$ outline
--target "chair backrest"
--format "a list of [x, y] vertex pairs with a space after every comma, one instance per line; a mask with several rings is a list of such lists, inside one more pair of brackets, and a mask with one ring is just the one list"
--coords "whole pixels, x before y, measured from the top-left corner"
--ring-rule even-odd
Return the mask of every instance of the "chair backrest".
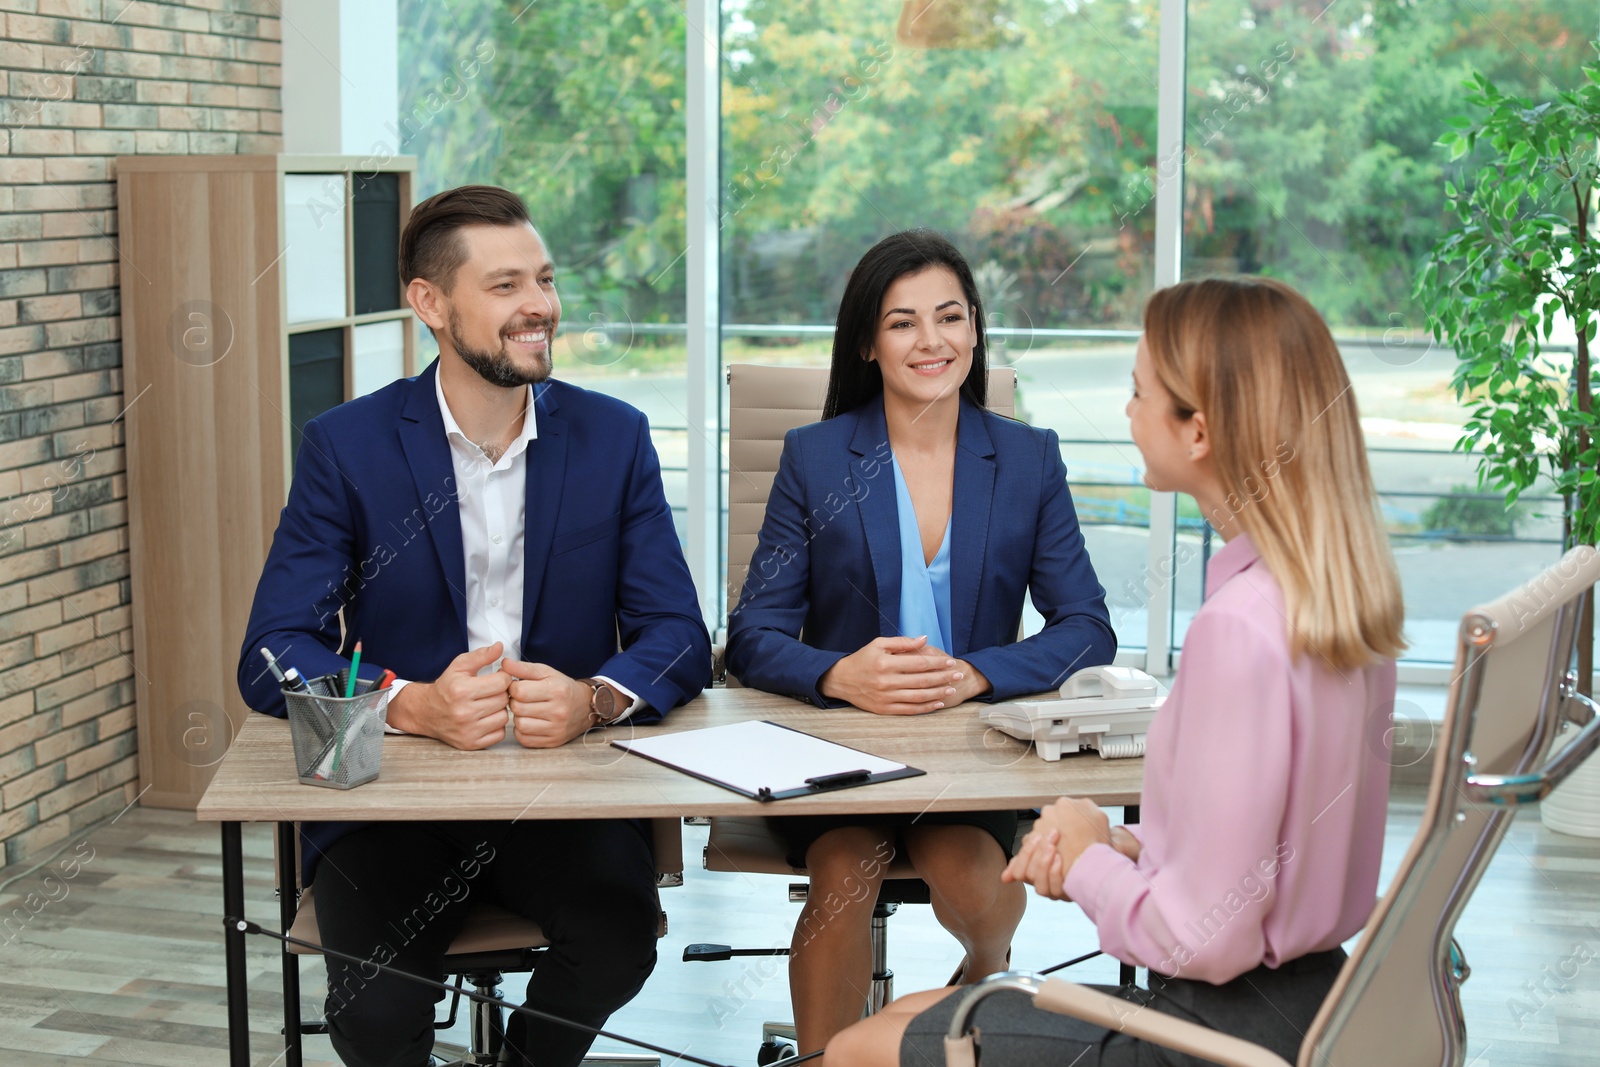
[[[729, 506], [727, 609], [730, 613], [736, 605], [753, 555], [787, 431], [820, 420], [827, 389], [828, 367], [791, 368], [732, 363], [728, 369], [730, 406], [728, 498]], [[1012, 368], [990, 368], [988, 378], [988, 409], [998, 414], [1015, 417], [1016, 374]]]
[[[1436, 737], [1432, 775], [1419, 830], [1304, 1041], [1298, 1059], [1299, 1067], [1364, 1067], [1371, 1064], [1461, 1065], [1466, 1034], [1458, 990], [1468, 971], [1452, 938], [1456, 921], [1508, 828], [1518, 803], [1539, 799], [1560, 775], [1539, 770], [1563, 721], [1584, 722], [1588, 702], [1571, 695], [1571, 667], [1580, 602], [1600, 577], [1600, 554], [1583, 545], [1507, 596], [1468, 612], [1463, 619], [1445, 719]], [[1500, 790], [1498, 804], [1490, 805], [1484, 783], [1489, 776], [1516, 776], [1517, 793]], [[1583, 742], [1592, 747], [1598, 722], [1563, 749], [1566, 756]]]

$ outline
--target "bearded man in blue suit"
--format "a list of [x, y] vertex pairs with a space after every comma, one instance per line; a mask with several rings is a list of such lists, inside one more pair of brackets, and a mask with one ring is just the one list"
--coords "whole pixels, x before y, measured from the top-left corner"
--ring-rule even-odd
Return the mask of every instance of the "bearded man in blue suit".
[[[467, 751], [514, 739], [529, 748], [560, 747], [600, 723], [653, 721], [698, 694], [710, 676], [710, 642], [662, 487], [645, 415], [620, 401], [551, 379], [551, 349], [561, 314], [551, 257], [519, 197], [497, 187], [466, 186], [436, 195], [414, 208], [401, 239], [401, 275], [411, 307], [438, 339], [440, 358], [423, 373], [333, 409], [306, 424], [291, 488], [256, 594], [237, 675], [249, 706], [281, 717], [285, 701], [257, 651], [264, 646], [311, 678], [349, 666], [350, 644], [362, 640], [361, 679], [396, 672], [387, 720], [392, 731], [424, 735]], [[596, 1027], [637, 992], [654, 966], [658, 917], [648, 830], [639, 820], [523, 820], [512, 823], [408, 822], [309, 824], [303, 831], [306, 881], [316, 878], [315, 904], [323, 939], [333, 949], [434, 978], [471, 899], [492, 900], [540, 924], [551, 942], [527, 988], [530, 1006]], [[329, 1021], [334, 1047], [347, 1064], [413, 1067], [431, 1062], [433, 989], [329, 959]], [[515, 1063], [578, 1064], [591, 1041], [586, 1033], [516, 1015], [506, 1034]], [[471, 893], [440, 893], [445, 883], [470, 884]], [[427, 898], [429, 921], [407, 923]]]

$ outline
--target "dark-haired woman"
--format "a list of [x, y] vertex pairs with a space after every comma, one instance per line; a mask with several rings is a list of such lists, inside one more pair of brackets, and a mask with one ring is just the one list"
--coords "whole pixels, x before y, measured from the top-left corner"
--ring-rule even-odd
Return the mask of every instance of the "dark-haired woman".
[[[1053, 688], [1076, 669], [1110, 662], [1116, 648], [1102, 591], [1084, 548], [1054, 431], [1035, 429], [985, 410], [987, 371], [981, 303], [967, 262], [947, 240], [926, 230], [891, 235], [868, 251], [849, 279], [839, 313], [823, 421], [788, 433], [750, 573], [729, 624], [727, 667], [745, 684], [835, 708], [847, 704], [877, 714], [918, 715], [972, 700], [997, 700]], [[791, 944], [790, 979], [801, 1053], [821, 1048], [834, 1033], [860, 1017], [870, 978], [869, 918], [889, 857], [902, 850], [929, 886], [935, 915], [967, 950], [961, 980], [973, 981], [1002, 968], [1025, 902], [1020, 885], [999, 882], [1017, 831], [1014, 811], [858, 817], [791, 817], [772, 820], [789, 845], [791, 864], [808, 868], [813, 883]], [[1042, 632], [1017, 642], [1025, 594], [1046, 620]]]

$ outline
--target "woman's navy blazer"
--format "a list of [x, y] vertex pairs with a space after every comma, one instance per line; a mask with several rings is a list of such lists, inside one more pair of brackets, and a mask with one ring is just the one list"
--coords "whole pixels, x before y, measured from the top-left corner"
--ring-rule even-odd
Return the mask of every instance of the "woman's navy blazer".
[[[852, 411], [788, 432], [742, 597], [729, 618], [727, 669], [745, 685], [792, 695], [826, 707], [843, 704], [822, 696], [818, 683], [835, 662], [880, 636], [897, 636], [902, 565], [897, 505], [882, 395]], [[1076, 669], [1110, 663], [1117, 647], [1101, 587], [1088, 556], [1068, 487], [1056, 434], [981, 409], [963, 397], [959, 412], [951, 532], [951, 648], [943, 650], [976, 666], [993, 684], [990, 701], [1054, 689]], [[1046, 621], [1042, 632], [1017, 642], [1025, 592]]]

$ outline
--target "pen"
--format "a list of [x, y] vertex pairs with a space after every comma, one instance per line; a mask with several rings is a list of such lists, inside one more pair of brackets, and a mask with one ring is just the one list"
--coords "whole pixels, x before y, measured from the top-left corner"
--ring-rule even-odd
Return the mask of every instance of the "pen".
[[269, 669], [281, 687], [286, 681], [286, 675], [279, 665], [272, 653], [267, 647], [264, 646], [259, 650], [261, 655], [265, 658]]
[[322, 746], [312, 764], [314, 768], [312, 776], [319, 780], [327, 780], [331, 772], [330, 767], [336, 738], [330, 737]]
[[331, 717], [320, 704], [318, 697], [331, 697], [335, 695], [325, 687], [323, 679], [317, 679], [315, 683], [308, 683], [296, 668], [291, 666], [284, 673], [284, 690], [302, 695], [309, 698], [308, 702], [317, 719], [321, 721], [329, 732], [335, 727]]
[[825, 789], [852, 783], [866, 781], [870, 776], [868, 771], [864, 769], [858, 769], [814, 777], [806, 778], [805, 783], [815, 789]]

